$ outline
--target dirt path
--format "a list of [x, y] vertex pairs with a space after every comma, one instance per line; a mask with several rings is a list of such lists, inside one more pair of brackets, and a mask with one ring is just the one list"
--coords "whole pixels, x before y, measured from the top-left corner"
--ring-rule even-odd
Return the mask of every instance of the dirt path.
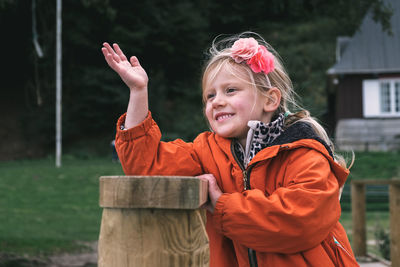
[[[49, 257], [47, 260], [39, 259], [18, 258], [14, 258], [6, 255], [0, 255], [0, 267], [10, 267], [8, 266], [16, 267], [97, 267], [97, 259], [98, 255], [97, 252], [98, 242], [94, 242], [92, 243], [86, 244], [90, 250], [86, 252], [76, 253], [65, 253]], [[390, 263], [375, 261], [372, 258], [368, 260], [364, 260], [359, 263], [361, 267], [385, 267], [390, 266]]]
[[94, 243], [84, 244], [88, 246], [88, 251], [77, 253], [66, 253], [54, 255], [47, 258], [34, 258], [26, 256], [16, 256], [12, 254], [8, 254], [0, 253], [0, 267], [97, 267], [97, 242], [92, 242]]
[[94, 243], [87, 244], [90, 249], [90, 251], [81, 253], [71, 254], [66, 253], [52, 256], [49, 259], [49, 264], [45, 267], [93, 267], [97, 266], [97, 250], [98, 242], [94, 242]]

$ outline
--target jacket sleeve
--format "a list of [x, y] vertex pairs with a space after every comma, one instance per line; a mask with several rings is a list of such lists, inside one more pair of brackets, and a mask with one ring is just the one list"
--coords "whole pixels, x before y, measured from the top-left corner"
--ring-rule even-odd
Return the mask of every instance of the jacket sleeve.
[[115, 145], [123, 170], [126, 175], [169, 175], [192, 176], [203, 174], [202, 169], [192, 143], [187, 143], [179, 139], [171, 142], [164, 142], [160, 141], [161, 137], [161, 133], [157, 125], [149, 113], [145, 120], [140, 124], [127, 130], [120, 130], [125, 120], [126, 114], [122, 115], [119, 119], [117, 125], [117, 131]]
[[[239, 193], [223, 194], [218, 200], [213, 214], [214, 226], [224, 235], [245, 246], [261, 252], [294, 253], [310, 249], [323, 241], [337, 222], [340, 216], [340, 204], [338, 198], [339, 187], [336, 178], [331, 170], [329, 161], [317, 151], [304, 148], [292, 150], [285, 172], [285, 186], [279, 187], [270, 195], [265, 194], [262, 190], [256, 189], [246, 191]], [[274, 177], [268, 177], [265, 179], [274, 179]]]

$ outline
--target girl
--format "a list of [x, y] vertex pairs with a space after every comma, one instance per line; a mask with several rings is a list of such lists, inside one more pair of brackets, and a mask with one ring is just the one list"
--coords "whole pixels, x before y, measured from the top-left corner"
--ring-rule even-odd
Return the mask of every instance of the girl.
[[205, 65], [202, 82], [205, 115], [213, 132], [203, 132], [191, 143], [186, 143], [179, 139], [172, 142], [160, 142], [161, 134], [148, 109], [147, 91], [148, 77], [135, 56], [128, 60], [118, 46], [105, 43], [102, 51], [109, 66], [117, 72], [130, 89], [130, 98], [126, 114], [122, 115], [117, 123], [116, 146], [125, 175], [180, 175], [198, 176], [209, 181], [209, 198], [206, 227], [210, 242], [210, 266], [357, 266], [345, 232], [338, 221], [340, 216], [339, 189], [344, 183], [349, 173], [342, 161], [334, 154], [333, 147], [323, 128], [304, 111], [291, 114], [288, 110], [288, 104], [294, 104], [292, 84], [275, 51], [257, 34], [255, 38], [240, 34], [213, 44], [209, 61]]

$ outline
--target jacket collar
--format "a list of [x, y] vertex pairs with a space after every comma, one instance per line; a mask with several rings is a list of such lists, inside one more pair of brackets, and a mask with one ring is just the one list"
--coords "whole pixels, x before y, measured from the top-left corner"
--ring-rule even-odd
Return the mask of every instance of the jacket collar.
[[[274, 157], [280, 150], [284, 150], [297, 148], [302, 147], [309, 147], [313, 149], [317, 150], [333, 160], [333, 154], [331, 149], [328, 144], [321, 139], [315, 132], [310, 124], [301, 121], [293, 124], [284, 130], [273, 142], [269, 144], [267, 148], [263, 150], [256, 154], [251, 162]], [[230, 157], [228, 158], [235, 160], [233, 155], [234, 151], [232, 150], [234, 139], [228, 139], [220, 136], [216, 134], [214, 134], [215, 141], [219, 144], [220, 148]]]
[[275, 120], [268, 123], [264, 123], [259, 121], [252, 120], [248, 122], [249, 130], [247, 135], [246, 146], [242, 147], [240, 143], [236, 140], [234, 143], [234, 152], [241, 161], [245, 167], [246, 167], [254, 156], [263, 149], [271, 145], [276, 138], [281, 135], [284, 130], [284, 117], [283, 113], [279, 114]]
[[303, 122], [300, 121], [293, 124], [285, 130], [283, 134], [279, 135], [271, 144], [271, 146], [292, 143], [299, 140], [304, 139], [313, 139], [317, 141], [323, 145], [326, 149], [330, 156], [333, 158], [333, 155], [331, 147], [316, 134], [312, 127], [309, 123]]
[[315, 132], [312, 127], [309, 123], [299, 121], [293, 124], [284, 130], [284, 132], [280, 135], [270, 144], [268, 148], [261, 151], [254, 158], [251, 162], [259, 161], [266, 158], [274, 157], [279, 151], [293, 149], [301, 147], [308, 147], [312, 149], [316, 150], [325, 155], [330, 160], [334, 161], [334, 159], [332, 151], [328, 144], [319, 137]]
[[[316, 134], [311, 125], [305, 122], [297, 122], [285, 129], [285, 131], [270, 144], [270, 146], [257, 153], [251, 161], [249, 165], [268, 159], [275, 157], [280, 151], [290, 150], [305, 147], [316, 150], [325, 156], [328, 160], [333, 170], [336, 174], [340, 186], [343, 185], [349, 173], [349, 171], [341, 166], [334, 160], [331, 148], [320, 138]], [[235, 158], [233, 148], [233, 139], [228, 139], [215, 135], [215, 140], [227, 156], [232, 163], [240, 165]]]

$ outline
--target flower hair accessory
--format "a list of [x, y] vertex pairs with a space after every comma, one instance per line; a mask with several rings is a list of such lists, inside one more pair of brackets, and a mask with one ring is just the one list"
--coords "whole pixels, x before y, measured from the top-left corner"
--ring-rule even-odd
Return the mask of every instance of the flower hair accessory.
[[274, 70], [274, 57], [271, 52], [269, 52], [265, 46], [259, 44], [254, 38], [250, 37], [251, 38], [241, 38], [236, 41], [233, 45], [231, 49], [231, 56], [235, 61], [236, 63], [240, 63], [244, 61], [249, 65], [253, 72], [257, 73], [264, 72], [266, 75]]

